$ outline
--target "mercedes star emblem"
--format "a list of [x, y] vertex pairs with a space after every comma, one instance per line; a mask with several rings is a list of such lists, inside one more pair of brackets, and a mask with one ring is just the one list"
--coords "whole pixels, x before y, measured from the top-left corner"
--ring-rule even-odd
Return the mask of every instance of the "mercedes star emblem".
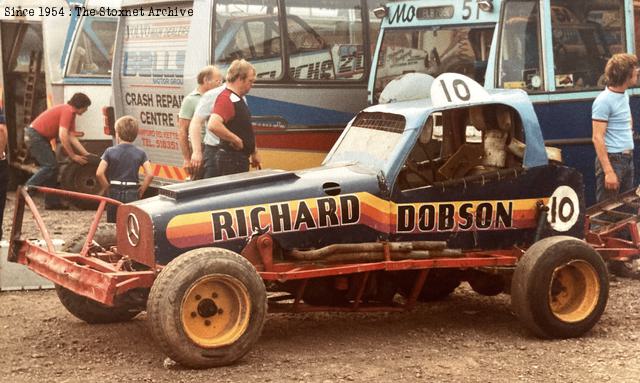
[[130, 214], [127, 218], [127, 237], [130, 244], [134, 247], [138, 245], [140, 238], [140, 229], [139, 222], [137, 218], [134, 214]]

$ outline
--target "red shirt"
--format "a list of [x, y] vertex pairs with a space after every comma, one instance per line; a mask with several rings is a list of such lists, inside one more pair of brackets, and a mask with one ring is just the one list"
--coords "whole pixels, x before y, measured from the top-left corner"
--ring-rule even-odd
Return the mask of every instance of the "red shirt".
[[77, 109], [68, 104], [63, 104], [52, 107], [40, 114], [30, 125], [41, 135], [46, 138], [54, 138], [58, 137], [60, 127], [66, 128], [70, 133], [75, 131], [75, 120]]
[[227, 88], [225, 88], [216, 99], [211, 111], [213, 113], [217, 114], [222, 118], [224, 123], [227, 123], [235, 117], [235, 107], [233, 102], [230, 97], [234, 94], [236, 102], [239, 97], [234, 92]]

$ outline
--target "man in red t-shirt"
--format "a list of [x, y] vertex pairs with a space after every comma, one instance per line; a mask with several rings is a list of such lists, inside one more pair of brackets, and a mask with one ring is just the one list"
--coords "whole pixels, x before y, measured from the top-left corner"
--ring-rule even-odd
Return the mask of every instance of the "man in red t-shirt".
[[226, 88], [217, 98], [214, 104], [207, 128], [220, 139], [220, 143], [213, 155], [213, 159], [209, 160], [205, 159], [205, 171], [204, 178], [219, 176], [249, 171], [249, 163], [256, 168], [260, 168], [261, 160], [255, 142], [255, 137], [251, 122], [251, 115], [243, 96], [249, 93], [256, 78], [255, 68], [245, 60], [241, 59], [233, 61], [227, 71], [226, 78]]
[[[59, 167], [50, 140], [59, 138], [62, 145], [71, 160], [82, 165], [88, 162], [86, 157], [90, 154], [79, 141], [74, 134], [76, 127], [75, 121], [76, 115], [81, 115], [87, 110], [91, 103], [90, 99], [84, 93], [75, 93], [67, 104], [58, 105], [40, 114], [30, 125], [26, 130], [29, 141], [29, 150], [31, 155], [39, 164], [39, 170], [26, 182], [26, 186], [41, 186], [55, 187], [57, 183], [58, 171]], [[58, 209], [63, 207], [58, 198], [49, 194], [45, 194], [45, 209]]]

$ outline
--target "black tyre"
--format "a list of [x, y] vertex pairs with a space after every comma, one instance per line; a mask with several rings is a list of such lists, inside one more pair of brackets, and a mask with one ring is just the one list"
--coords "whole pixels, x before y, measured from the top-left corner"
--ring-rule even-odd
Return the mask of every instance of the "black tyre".
[[[99, 245], [105, 249], [109, 249], [111, 246], [115, 246], [117, 241], [115, 224], [108, 224], [101, 224], [95, 234], [93, 240], [93, 242]], [[70, 240], [66, 242], [61, 251], [72, 253], [80, 253], [87, 238], [88, 231], [77, 235]]]
[[615, 275], [620, 277], [634, 279], [640, 279], [640, 268], [638, 264], [639, 260], [631, 260], [629, 261], [608, 261], [607, 264], [610, 272]]
[[597, 322], [605, 309], [608, 298], [609, 284], [607, 270], [604, 262], [597, 252], [583, 241], [571, 237], [555, 236], [538, 241], [528, 249], [517, 265], [512, 281], [511, 289], [513, 309], [528, 329], [538, 336], [545, 338], [568, 338], [580, 336], [591, 329]]
[[140, 310], [127, 307], [112, 307], [106, 306], [89, 298], [77, 294], [61, 286], [56, 285], [56, 292], [63, 306], [74, 316], [90, 324], [98, 324], [124, 322], [132, 319], [139, 314]]
[[171, 261], [160, 273], [152, 286], [147, 306], [148, 319], [152, 334], [161, 348], [170, 358], [184, 366], [192, 368], [206, 368], [231, 364], [244, 356], [258, 339], [262, 331], [267, 309], [267, 298], [264, 283], [255, 269], [245, 258], [228, 250], [216, 248], [202, 248], [190, 251]]
[[[132, 319], [142, 311], [131, 306], [113, 307], [106, 306], [83, 296], [77, 294], [61, 286], [56, 285], [56, 291], [59, 298], [64, 307], [72, 314], [78, 318], [90, 324], [113, 323], [127, 321]], [[100, 226], [94, 237], [94, 242], [106, 249], [116, 244], [116, 236], [115, 225], [106, 225]], [[87, 237], [87, 233], [78, 235], [63, 245], [63, 251], [71, 253], [80, 253]]]
[[16, 191], [19, 185], [24, 185], [31, 175], [23, 170], [11, 167], [9, 169], [9, 177], [7, 187], [7, 191]]
[[504, 292], [505, 282], [502, 276], [490, 274], [476, 270], [469, 270], [467, 275], [470, 286], [477, 293], [486, 296], [494, 296]]
[[[89, 194], [97, 195], [100, 190], [100, 186], [96, 176], [96, 172], [100, 159], [94, 156], [87, 157], [89, 162], [85, 165], [81, 165], [75, 162], [71, 162], [65, 166], [61, 170], [60, 184], [62, 189]], [[87, 210], [96, 209], [98, 205], [96, 202], [92, 201], [77, 199], [71, 199], [70, 202], [80, 209]]]
[[[439, 301], [449, 296], [461, 283], [459, 272], [457, 269], [430, 269], [425, 280], [423, 287], [417, 298], [418, 301], [425, 302]], [[418, 273], [413, 271], [400, 273], [397, 279], [400, 286], [400, 291], [403, 296], [407, 297], [410, 295]]]

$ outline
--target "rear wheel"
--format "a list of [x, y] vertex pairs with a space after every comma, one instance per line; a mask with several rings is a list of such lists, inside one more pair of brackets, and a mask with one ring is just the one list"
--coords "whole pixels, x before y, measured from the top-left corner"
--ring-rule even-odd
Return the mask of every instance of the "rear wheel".
[[102, 304], [91, 299], [77, 294], [59, 285], [56, 285], [56, 292], [63, 306], [74, 316], [90, 324], [98, 324], [124, 322], [132, 319], [140, 313], [140, 310], [127, 307], [110, 307]]
[[[117, 241], [115, 224], [101, 224], [98, 228], [93, 239], [93, 243], [98, 245], [107, 250], [112, 246], [115, 246]], [[77, 235], [70, 240], [66, 242], [61, 251], [72, 253], [80, 253], [88, 235], [88, 231]]]
[[193, 368], [205, 368], [226, 365], [234, 362], [246, 354], [257, 340], [261, 333], [266, 313], [267, 301], [264, 283], [252, 265], [244, 258], [228, 250], [213, 248], [203, 248], [190, 251], [173, 260], [162, 271], [154, 283], [148, 300], [147, 311], [152, 334], [164, 352], [172, 359], [185, 366]]
[[[442, 300], [451, 294], [461, 283], [459, 272], [457, 269], [438, 269], [434, 268], [429, 270], [422, 289], [417, 297], [418, 301], [427, 302]], [[411, 294], [418, 272], [405, 272], [400, 274], [398, 282], [401, 286], [400, 291], [406, 298]]]
[[505, 284], [504, 280], [501, 276], [487, 273], [476, 270], [469, 270], [467, 274], [468, 283], [476, 293], [486, 296], [494, 296], [503, 292]]
[[[131, 306], [110, 307], [76, 293], [56, 284], [56, 292], [62, 304], [71, 314], [84, 321], [91, 324], [123, 322], [132, 319], [142, 311]], [[94, 242], [106, 249], [116, 244], [116, 234], [114, 225], [101, 226], [94, 237]], [[64, 245], [63, 251], [71, 253], [80, 253], [87, 237], [86, 233], [79, 235]]]
[[620, 277], [634, 279], [640, 279], [640, 259], [634, 259], [627, 261], [610, 261], [607, 263], [610, 272], [615, 275]]
[[608, 298], [609, 282], [605, 263], [596, 251], [584, 242], [571, 237], [556, 236], [545, 238], [531, 246], [516, 266], [511, 288], [513, 308], [526, 327], [538, 336], [546, 338], [567, 338], [580, 336], [592, 328], [597, 322], [604, 311]]

